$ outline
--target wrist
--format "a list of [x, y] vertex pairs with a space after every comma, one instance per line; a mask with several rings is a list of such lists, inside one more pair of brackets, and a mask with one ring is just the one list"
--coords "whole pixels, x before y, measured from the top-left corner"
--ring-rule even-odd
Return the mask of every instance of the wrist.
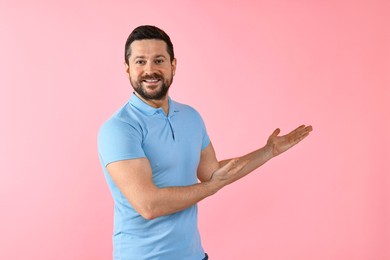
[[212, 177], [211, 179], [205, 182], [202, 183], [204, 183], [207, 190], [207, 192], [209, 196], [214, 194], [220, 190], [223, 186], [217, 179]]
[[274, 157], [276, 156], [273, 153], [273, 149], [272, 145], [268, 144], [266, 144], [263, 148], [264, 156], [267, 161], [273, 158]]

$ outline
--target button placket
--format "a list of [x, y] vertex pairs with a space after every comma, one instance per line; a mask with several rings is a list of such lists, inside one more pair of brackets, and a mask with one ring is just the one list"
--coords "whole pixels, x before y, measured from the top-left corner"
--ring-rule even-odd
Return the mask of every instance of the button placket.
[[166, 118], [169, 124], [171, 131], [173, 140], [175, 140], [175, 132], [169, 117]]

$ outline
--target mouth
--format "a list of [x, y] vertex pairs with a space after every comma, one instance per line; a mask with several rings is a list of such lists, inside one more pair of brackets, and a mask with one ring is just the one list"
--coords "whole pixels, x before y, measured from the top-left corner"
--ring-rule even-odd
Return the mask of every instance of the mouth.
[[149, 84], [155, 84], [159, 82], [161, 80], [159, 79], [153, 78], [155, 79], [145, 79], [141, 81]]
[[147, 77], [142, 79], [142, 84], [143, 84], [148, 87], [156, 87], [160, 84], [161, 78], [157, 77]]

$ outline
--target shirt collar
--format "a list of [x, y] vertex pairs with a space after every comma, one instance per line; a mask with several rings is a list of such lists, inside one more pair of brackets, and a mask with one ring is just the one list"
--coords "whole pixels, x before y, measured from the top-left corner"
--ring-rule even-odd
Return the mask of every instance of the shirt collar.
[[[139, 110], [143, 113], [148, 116], [151, 116], [155, 114], [160, 113], [164, 114], [164, 112], [162, 108], [155, 108], [146, 103], [142, 100], [135, 94], [133, 93], [129, 101], [130, 104]], [[169, 109], [168, 116], [173, 116], [175, 112], [179, 112], [179, 110], [169, 96], [168, 97], [168, 105]]]

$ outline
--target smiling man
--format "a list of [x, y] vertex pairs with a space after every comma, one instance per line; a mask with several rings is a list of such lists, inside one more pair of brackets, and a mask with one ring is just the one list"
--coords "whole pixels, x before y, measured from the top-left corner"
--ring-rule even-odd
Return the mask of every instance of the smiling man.
[[269, 137], [264, 147], [240, 157], [218, 162], [201, 116], [192, 107], [173, 101], [169, 96], [169, 91], [176, 69], [176, 61], [171, 40], [165, 32], [154, 26], [140, 26], [133, 30], [125, 44], [125, 61], [126, 73], [134, 90], [129, 101], [104, 123], [99, 132], [98, 139], [99, 156], [107, 182], [114, 200], [114, 214], [113, 255], [114, 259], [157, 259], [200, 260], [209, 258], [202, 247], [197, 225], [197, 203], [214, 194], [227, 185], [243, 177], [274, 157], [284, 152], [305, 138], [313, 128], [302, 125], [285, 136], [279, 136], [280, 130], [276, 129]]
[[[163, 40], [150, 39], [146, 40], [136, 41], [131, 44], [126, 55], [129, 55], [126, 61], [126, 72], [134, 89], [140, 97], [146, 100], [160, 101], [167, 97], [167, 93], [175, 72], [176, 64], [176, 59], [172, 59], [167, 51], [167, 45]], [[135, 54], [131, 56], [131, 52]], [[130, 62], [131, 64], [131, 70], [130, 67]]]

